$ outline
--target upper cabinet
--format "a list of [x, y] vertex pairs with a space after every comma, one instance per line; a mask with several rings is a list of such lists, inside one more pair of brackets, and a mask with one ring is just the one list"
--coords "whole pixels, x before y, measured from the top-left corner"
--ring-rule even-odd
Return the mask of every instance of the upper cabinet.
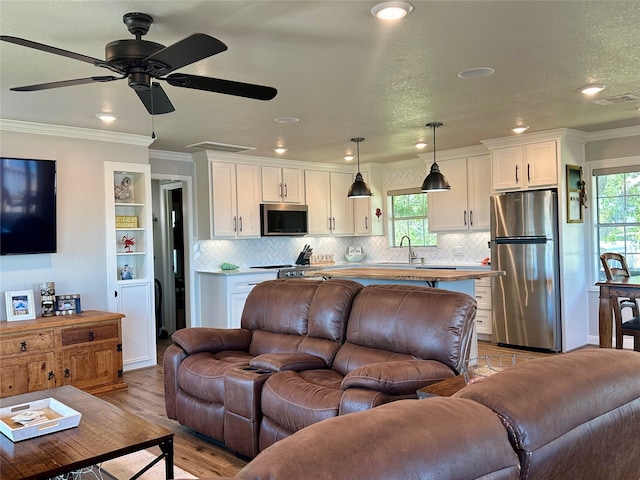
[[441, 170], [451, 185], [451, 190], [443, 192], [437, 192], [429, 193], [428, 210], [430, 232], [473, 231], [489, 230], [489, 197], [491, 193], [491, 172], [489, 155], [473, 156], [439, 161]]
[[502, 191], [525, 190], [534, 188], [558, 186], [558, 161], [556, 147], [556, 141], [546, 141], [542, 142], [499, 148], [492, 151], [492, 186], [495, 191]]
[[305, 199], [304, 190], [304, 176], [303, 169], [274, 167], [270, 166], [261, 166], [262, 182], [262, 201], [267, 202], [288, 203], [303, 204]]
[[196, 175], [198, 234], [199, 238], [251, 238], [260, 236], [260, 226], [259, 205], [261, 201], [260, 171], [258, 166], [211, 161], [205, 158], [198, 158], [196, 162]]
[[355, 231], [353, 199], [347, 197], [347, 193], [353, 180], [353, 175], [348, 173], [331, 172], [310, 170], [305, 170], [306, 201], [308, 206], [309, 235], [353, 235]]

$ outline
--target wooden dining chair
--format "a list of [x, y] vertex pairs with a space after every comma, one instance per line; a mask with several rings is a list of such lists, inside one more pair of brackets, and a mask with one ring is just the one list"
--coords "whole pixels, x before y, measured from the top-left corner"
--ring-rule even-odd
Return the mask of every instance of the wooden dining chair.
[[[640, 352], [640, 318], [638, 306], [638, 299], [635, 295], [625, 298], [617, 298], [613, 305], [616, 337], [616, 349], [622, 349], [623, 335], [632, 336], [634, 339], [634, 350]], [[630, 272], [625, 257], [619, 253], [609, 252], [605, 252], [600, 257], [604, 270], [606, 276], [608, 281], [618, 278], [626, 278], [630, 277]], [[623, 322], [622, 312], [624, 308], [630, 308], [632, 312], [632, 318]]]

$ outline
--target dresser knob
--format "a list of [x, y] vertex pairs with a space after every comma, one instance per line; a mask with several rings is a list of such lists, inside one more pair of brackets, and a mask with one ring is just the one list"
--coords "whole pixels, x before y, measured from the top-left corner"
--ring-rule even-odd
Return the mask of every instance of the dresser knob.
[[23, 352], [27, 350], [27, 345], [26, 341], [22, 341], [21, 344], [20, 352], [21, 351]]

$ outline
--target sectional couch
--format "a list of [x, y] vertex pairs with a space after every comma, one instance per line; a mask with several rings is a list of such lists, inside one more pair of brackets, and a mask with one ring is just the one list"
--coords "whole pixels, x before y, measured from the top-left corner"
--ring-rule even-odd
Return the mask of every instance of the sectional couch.
[[469, 295], [434, 288], [399, 285], [373, 285], [365, 287], [356, 282], [339, 279], [326, 280], [284, 279], [258, 283], [247, 298], [239, 329], [189, 328], [175, 332], [164, 356], [165, 399], [167, 415], [194, 430], [222, 443], [235, 452], [250, 457], [291, 434], [323, 420], [403, 399], [415, 399], [418, 388], [458, 374], [469, 354], [476, 303]]
[[452, 398], [439, 397], [395, 402], [370, 410], [337, 417], [307, 427], [261, 452], [235, 476], [233, 480], [297, 480], [320, 479], [345, 480], [634, 480], [640, 479], [640, 352], [593, 348], [532, 360], [465, 387]]

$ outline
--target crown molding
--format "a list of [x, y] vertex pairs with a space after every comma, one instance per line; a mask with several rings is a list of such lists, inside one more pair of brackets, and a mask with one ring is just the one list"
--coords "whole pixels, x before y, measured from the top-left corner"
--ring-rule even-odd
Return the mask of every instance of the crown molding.
[[596, 132], [592, 132], [587, 134], [588, 142], [592, 142], [596, 141], [633, 136], [640, 136], [640, 125], [636, 126], [626, 127], [621, 128], [601, 131]]
[[160, 150], [149, 149], [149, 159], [152, 160], [175, 161], [193, 163], [193, 159], [190, 153], [177, 152]]
[[126, 144], [148, 147], [154, 141], [150, 137], [146, 136], [125, 133], [59, 125], [30, 122], [0, 118], [0, 130], [10, 131], [22, 133], [57, 136], [69, 138]]

